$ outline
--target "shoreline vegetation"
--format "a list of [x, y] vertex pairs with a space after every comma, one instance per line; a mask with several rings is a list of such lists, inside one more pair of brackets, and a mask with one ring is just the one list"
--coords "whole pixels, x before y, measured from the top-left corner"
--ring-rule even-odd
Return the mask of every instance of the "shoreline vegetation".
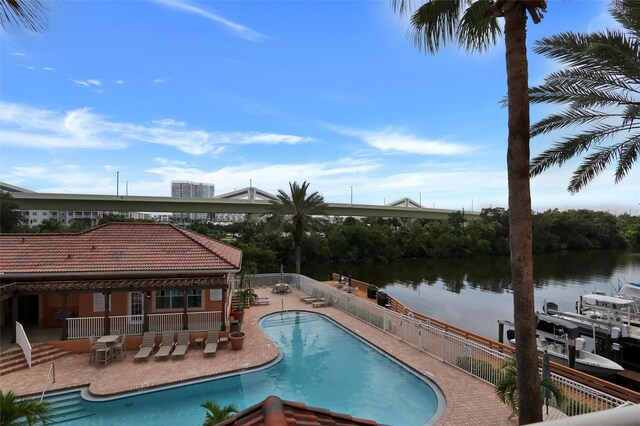
[[[368, 262], [387, 263], [402, 259], [466, 259], [509, 255], [509, 212], [502, 208], [483, 209], [478, 219], [466, 221], [463, 212], [452, 213], [446, 221], [369, 218], [331, 218], [316, 231], [304, 233], [301, 243], [301, 264], [308, 265], [333, 263], [337, 265]], [[606, 212], [582, 209], [562, 211], [556, 209], [533, 214], [533, 253], [539, 254], [563, 251], [612, 250], [621, 249], [640, 250], [640, 217], [627, 214], [616, 215]], [[243, 249], [243, 270], [250, 274], [278, 271], [281, 265], [288, 269], [294, 268], [296, 255], [291, 229], [275, 229], [267, 225], [265, 220], [260, 219], [225, 225], [210, 223], [189, 225], [189, 229]], [[54, 221], [47, 221], [37, 230], [18, 225], [13, 228], [12, 232], [78, 232], [89, 227], [88, 223], [78, 222], [66, 227]], [[106, 215], [99, 223], [131, 220], [117, 215]]]

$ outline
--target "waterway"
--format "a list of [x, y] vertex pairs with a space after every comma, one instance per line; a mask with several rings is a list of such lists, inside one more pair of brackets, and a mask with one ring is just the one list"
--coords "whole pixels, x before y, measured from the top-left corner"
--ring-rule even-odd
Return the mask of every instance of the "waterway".
[[[497, 320], [513, 320], [513, 304], [509, 257], [491, 257], [474, 259], [406, 259], [387, 264], [376, 263], [343, 265], [316, 265], [302, 270], [303, 274], [319, 280], [330, 280], [331, 273], [340, 271], [344, 274], [378, 286], [410, 308], [446, 322], [497, 340]], [[575, 304], [581, 294], [598, 290], [613, 294], [623, 282], [640, 281], [640, 253], [601, 250], [582, 252], [562, 252], [534, 256], [535, 310], [541, 310], [545, 300], [557, 303], [560, 310], [575, 311]]]

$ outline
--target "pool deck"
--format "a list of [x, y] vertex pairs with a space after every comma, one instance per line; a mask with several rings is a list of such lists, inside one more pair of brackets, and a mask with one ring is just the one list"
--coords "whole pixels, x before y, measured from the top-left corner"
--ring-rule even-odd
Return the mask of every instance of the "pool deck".
[[[151, 356], [148, 362], [133, 362], [135, 352], [129, 351], [125, 360], [113, 362], [105, 367], [89, 365], [89, 354], [74, 354], [55, 360], [56, 382], [48, 386], [48, 392], [88, 385], [91, 393], [97, 396], [105, 396], [141, 390], [168, 384], [204, 378], [263, 365], [273, 361], [278, 355], [278, 349], [260, 329], [258, 322], [265, 315], [283, 310], [302, 310], [320, 313], [325, 315], [425, 376], [438, 385], [445, 396], [447, 403], [444, 413], [438, 421], [437, 425], [517, 425], [517, 418], [509, 421], [510, 409], [495, 396], [493, 387], [400, 341], [396, 338], [333, 307], [314, 308], [298, 299], [304, 293], [297, 290], [283, 295], [271, 293], [269, 288], [255, 289], [259, 297], [268, 297], [271, 303], [267, 305], [253, 306], [245, 311], [242, 329], [246, 334], [244, 348], [239, 351], [232, 351], [229, 345], [219, 348], [215, 357], [203, 358], [202, 349], [194, 349], [192, 344], [184, 359], [157, 361]], [[0, 387], [3, 391], [12, 390], [19, 395], [40, 394], [50, 365], [42, 364], [27, 370], [19, 371], [0, 377]], [[398, 407], [402, 410], [402, 403], [398, 400]]]

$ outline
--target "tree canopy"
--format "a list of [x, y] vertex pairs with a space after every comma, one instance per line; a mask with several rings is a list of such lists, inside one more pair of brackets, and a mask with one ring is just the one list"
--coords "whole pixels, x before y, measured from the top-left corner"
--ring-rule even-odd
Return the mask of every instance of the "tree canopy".
[[530, 89], [530, 99], [532, 103], [544, 103], [565, 106], [562, 111], [553, 113], [531, 126], [531, 135], [536, 136], [577, 127], [578, 132], [562, 138], [531, 161], [531, 176], [539, 175], [552, 166], [560, 166], [575, 157], [584, 156], [583, 161], [574, 172], [568, 186], [568, 192], [577, 193], [611, 164], [615, 163], [615, 183], [620, 182], [631, 170], [640, 152], [640, 3], [636, 0], [618, 0], [611, 4], [610, 13], [622, 28], [589, 33], [566, 32], [542, 39], [536, 42], [535, 52], [561, 62], [566, 67], [547, 76], [543, 84]]

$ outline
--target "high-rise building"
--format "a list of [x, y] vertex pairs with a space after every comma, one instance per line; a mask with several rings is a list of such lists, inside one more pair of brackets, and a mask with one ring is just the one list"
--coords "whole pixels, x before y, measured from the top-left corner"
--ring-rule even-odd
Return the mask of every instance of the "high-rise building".
[[[214, 198], [215, 184], [199, 183], [187, 181], [171, 181], [171, 196], [181, 198]], [[173, 212], [173, 221], [181, 225], [185, 225], [191, 223], [201, 223], [207, 221], [209, 215], [206, 213], [192, 212], [194, 213]]]
[[171, 197], [188, 198], [214, 198], [215, 184], [198, 183], [187, 181], [171, 181]]

